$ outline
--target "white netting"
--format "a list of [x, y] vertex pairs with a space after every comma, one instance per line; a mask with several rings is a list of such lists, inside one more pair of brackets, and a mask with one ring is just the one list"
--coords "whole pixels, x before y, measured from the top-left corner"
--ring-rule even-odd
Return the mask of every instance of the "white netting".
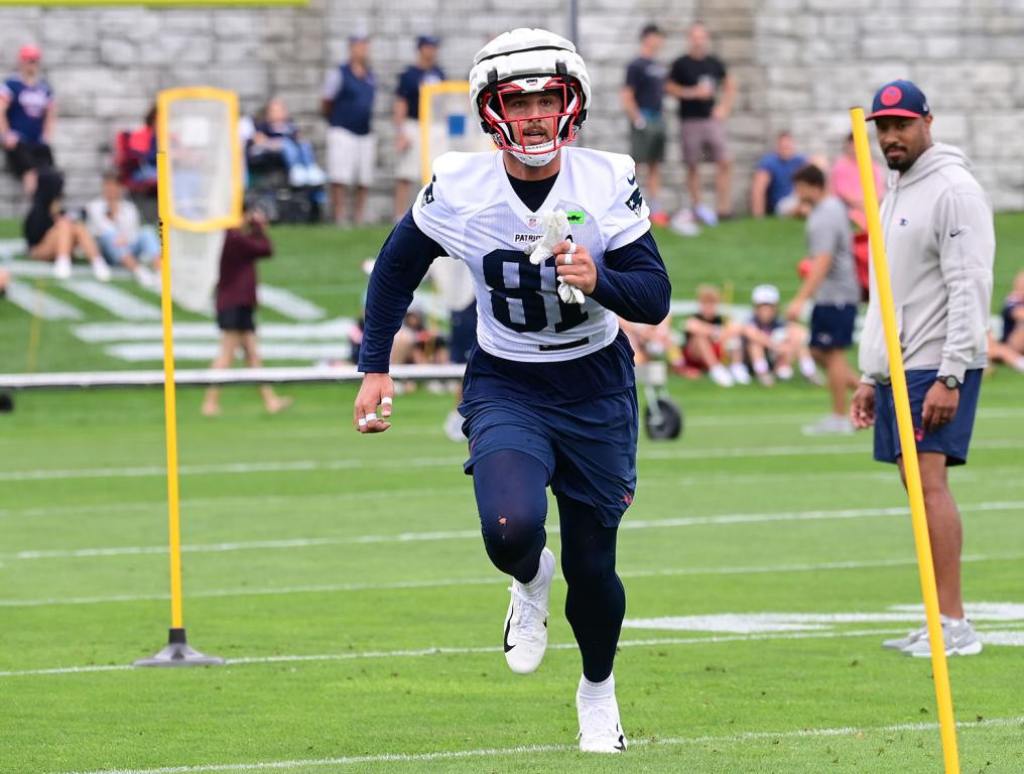
[[238, 152], [235, 95], [225, 91], [218, 96], [202, 97], [187, 96], [163, 101], [166, 110], [170, 224], [168, 235], [173, 299], [184, 308], [199, 313], [211, 313], [224, 237], [223, 225], [213, 229], [209, 224], [234, 217], [240, 192], [235, 167], [240, 161], [233, 156]]

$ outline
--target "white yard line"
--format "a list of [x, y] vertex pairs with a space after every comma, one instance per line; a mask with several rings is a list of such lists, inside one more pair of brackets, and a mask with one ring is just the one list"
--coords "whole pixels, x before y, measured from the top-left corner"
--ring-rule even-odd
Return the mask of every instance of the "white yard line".
[[[308, 537], [252, 541], [240, 541], [184, 545], [181, 551], [191, 553], [217, 553], [247, 550], [274, 550], [343, 545], [356, 545], [480, 539], [479, 529], [358, 535], [343, 537]], [[907, 514], [907, 507], [874, 508], [726, 514], [704, 516], [646, 520], [626, 519], [620, 524], [620, 530], [642, 530], [714, 525], [837, 520], [898, 516]], [[166, 545], [146, 546], [119, 546], [64, 549], [29, 550], [0, 554], [0, 560], [34, 560], [160, 554], [167, 553]], [[961, 510], [974, 513], [1024, 510], [1024, 500], [967, 504], [961, 505]], [[549, 533], [558, 533], [558, 528], [552, 525], [548, 529]]]
[[[423, 763], [446, 760], [516, 756], [560, 752], [575, 752], [578, 748], [574, 745], [562, 744], [548, 744], [496, 748], [438, 751], [422, 753], [385, 753], [369, 755], [237, 763], [219, 763], [139, 769], [113, 769], [66, 772], [60, 774], [204, 774], [208, 772], [226, 772], [297, 769], [301, 768], [393, 763]], [[764, 731], [750, 731], [733, 734], [650, 739], [644, 738], [630, 739], [630, 747], [669, 747], [715, 745], [719, 746], [771, 740], [829, 738], [880, 734], [933, 732], [938, 729], [937, 723], [902, 723], [881, 726], [810, 728]], [[1024, 723], [1024, 716], [999, 718], [987, 718], [976, 721], [961, 721], [957, 725], [962, 732], [982, 728], [1001, 728], [1018, 726]]]
[[32, 315], [48, 320], [77, 320], [83, 317], [82, 313], [74, 307], [57, 298], [46, 293], [41, 289], [19, 281], [11, 280], [7, 287], [7, 300]]
[[[441, 655], [469, 655], [502, 652], [502, 645], [471, 647], [434, 647], [380, 651], [348, 652], [343, 653], [246, 657], [225, 660], [228, 666], [238, 666], [282, 663], [325, 662], [370, 659], [407, 658]], [[700, 637], [678, 637], [620, 640], [618, 647], [647, 647], [669, 645], [715, 644], [748, 641], [806, 639], [830, 639], [844, 637], [872, 636], [891, 633], [906, 633], [907, 626], [897, 628], [875, 628], [842, 632], [828, 631], [823, 632], [769, 633], [734, 635], [715, 635]], [[110, 664], [37, 669], [0, 671], [0, 678], [126, 671], [137, 669], [129, 664]], [[578, 648], [576, 642], [548, 644], [548, 650], [573, 650]]]
[[[189, 591], [189, 599], [261, 596], [284, 596], [296, 594], [402, 590], [485, 585], [508, 585], [506, 576], [493, 575], [486, 577], [447, 578], [442, 579], [367, 583], [319, 584], [261, 588], [248, 587]], [[736, 575], [840, 571], [860, 569], [914, 566], [917, 562], [912, 557], [874, 560], [771, 565], [668, 568], [656, 570], [620, 570], [618, 574], [623, 578]], [[0, 599], [0, 608], [15, 608], [167, 601], [169, 597], [166, 593], [30, 599]], [[964, 563], [1018, 561], [1024, 558], [1024, 552], [999, 555], [966, 555], [960, 560]]]
[[[421, 457], [389, 459], [346, 458], [330, 460], [316, 459], [238, 463], [220, 463], [200, 465], [182, 465], [179, 471], [181, 475], [229, 475], [297, 471], [320, 471], [370, 469], [453, 467], [460, 466], [465, 459], [464, 455], [448, 457]], [[840, 455], [869, 455], [868, 436], [862, 436], [862, 443], [826, 445], [751, 446], [697, 449], [693, 448], [674, 448], [646, 449], [639, 454], [639, 460], [699, 460], [733, 458], [835, 456]], [[165, 475], [165, 469], [162, 465], [136, 466], [125, 465], [115, 467], [0, 471], [0, 482], [151, 477]], [[993, 439], [974, 442], [971, 448], [987, 450], [1020, 449], [1023, 443], [1013, 439]]]
[[102, 283], [92, 279], [72, 279], [63, 282], [62, 286], [72, 293], [106, 310], [114, 316], [124, 320], [134, 321], [161, 320], [161, 312], [159, 307], [142, 300], [131, 293], [113, 284]]

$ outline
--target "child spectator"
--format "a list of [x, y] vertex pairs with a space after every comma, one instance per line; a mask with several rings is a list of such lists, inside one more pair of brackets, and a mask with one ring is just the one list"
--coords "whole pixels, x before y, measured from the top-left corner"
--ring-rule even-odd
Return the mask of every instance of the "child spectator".
[[705, 371], [718, 386], [731, 387], [734, 383], [747, 384], [750, 380], [749, 373], [740, 360], [734, 360], [731, 369], [723, 364], [723, 356], [726, 352], [734, 356], [740, 342], [738, 325], [727, 323], [719, 311], [720, 293], [717, 287], [710, 285], [701, 285], [697, 290], [698, 312], [686, 321], [684, 329], [685, 337], [684, 349], [685, 369], [684, 373], [689, 376], [696, 376]]
[[21, 181], [25, 194], [31, 197], [35, 190], [40, 169], [54, 166], [54, 162], [50, 145], [56, 116], [56, 110], [52, 89], [40, 75], [41, 50], [30, 44], [20, 47], [18, 58], [18, 71], [0, 83], [0, 141], [5, 149], [8, 167], [12, 174]]
[[301, 139], [298, 128], [290, 118], [288, 109], [282, 98], [273, 98], [267, 102], [262, 120], [256, 122], [255, 131], [249, 143], [248, 154], [249, 158], [269, 152], [280, 154], [288, 171], [290, 185], [294, 187], [318, 187], [324, 185], [326, 178], [321, 168], [317, 165], [311, 144]]
[[89, 258], [95, 278], [106, 283], [110, 278], [110, 271], [91, 235], [79, 218], [65, 212], [61, 201], [64, 179], [59, 172], [51, 168], [44, 168], [39, 174], [30, 209], [23, 224], [23, 231], [29, 250], [30, 257], [36, 260], [53, 261], [55, 278], [68, 279], [71, 275], [71, 257], [77, 248]]
[[820, 385], [821, 381], [807, 346], [807, 331], [801, 324], [793, 322], [787, 323], [779, 317], [780, 294], [777, 286], [766, 284], [755, 287], [752, 294], [753, 313], [751, 319], [741, 328], [746, 359], [759, 382], [766, 387], [773, 386], [776, 377], [785, 382], [793, 377], [793, 364], [798, 362], [801, 373], [808, 381]]
[[141, 225], [137, 207], [123, 196], [123, 190], [116, 171], [108, 171], [103, 174], [102, 196], [90, 202], [87, 208], [87, 222], [90, 233], [95, 237], [105, 260], [111, 265], [122, 266], [131, 271], [140, 285], [152, 289], [159, 288], [158, 279], [151, 269], [160, 260], [162, 249], [156, 230], [150, 226]]
[[1012, 289], [1005, 299], [1002, 309], [1003, 329], [1002, 336], [998, 342], [989, 334], [989, 359], [991, 363], [1003, 362], [1020, 372], [1024, 372], [1024, 271], [1019, 271], [1015, 278]]
[[[246, 209], [244, 227], [227, 230], [221, 256], [220, 277], [216, 292], [217, 323], [222, 332], [219, 353], [212, 363], [211, 368], [220, 369], [230, 367], [240, 349], [244, 352], [247, 366], [259, 368], [262, 364], [258, 351], [254, 314], [257, 304], [257, 281], [256, 260], [272, 256], [273, 247], [266, 231], [266, 216], [262, 211], [251, 206]], [[292, 399], [277, 396], [271, 386], [265, 384], [259, 388], [266, 410], [273, 415], [291, 406]], [[207, 390], [202, 407], [203, 416], [215, 416], [220, 414], [219, 389], [211, 387]]]

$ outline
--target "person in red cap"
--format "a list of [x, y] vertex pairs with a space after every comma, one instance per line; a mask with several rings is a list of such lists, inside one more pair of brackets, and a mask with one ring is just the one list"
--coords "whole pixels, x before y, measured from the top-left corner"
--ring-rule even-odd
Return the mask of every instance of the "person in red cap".
[[30, 198], [36, 189], [39, 168], [54, 166], [54, 162], [50, 145], [56, 113], [53, 91], [40, 74], [41, 51], [36, 45], [26, 44], [19, 49], [17, 72], [0, 83], [0, 142], [4, 148], [8, 168], [21, 182], [26, 195]]
[[[983, 645], [964, 613], [961, 589], [962, 524], [946, 473], [949, 467], [966, 464], [986, 358], [988, 321], [992, 295], [995, 240], [991, 203], [971, 172], [969, 161], [958, 148], [931, 140], [933, 118], [925, 94], [912, 82], [900, 80], [886, 84], [876, 93], [868, 120], [875, 121], [877, 140], [890, 169], [899, 173], [882, 204], [881, 215], [912, 415], [947, 656], [980, 654]], [[851, 418], [856, 428], [874, 427], [874, 458], [879, 461], [897, 464], [904, 476], [878, 293], [872, 293], [860, 341], [861, 384], [852, 399]], [[926, 626], [900, 638], [883, 642], [883, 646], [926, 659], [931, 655]]]

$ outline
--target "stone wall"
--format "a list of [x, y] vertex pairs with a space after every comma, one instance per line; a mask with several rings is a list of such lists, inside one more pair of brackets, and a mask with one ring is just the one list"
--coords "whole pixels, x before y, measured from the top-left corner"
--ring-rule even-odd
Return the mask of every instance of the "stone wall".
[[[976, 162], [978, 174], [1000, 208], [1024, 209], [1024, 57], [1024, 0], [579, 0], [579, 44], [591, 70], [596, 100], [582, 140], [588, 145], [625, 152], [626, 129], [617, 98], [625, 64], [634, 54], [638, 29], [648, 20], [658, 21], [669, 33], [665, 61], [681, 53], [687, 23], [703, 17], [716, 35], [716, 47], [739, 82], [740, 96], [728, 130], [736, 160], [735, 199], [742, 209], [751, 167], [779, 128], [792, 128], [801, 147], [809, 153], [835, 153], [848, 129], [847, 107], [868, 104], [873, 88], [886, 79], [905, 76], [916, 79], [929, 96], [936, 114], [935, 137], [961, 145]], [[323, 126], [317, 114], [320, 84], [327, 69], [344, 57], [348, 32], [364, 27], [373, 34], [372, 55], [379, 82], [376, 127], [379, 136], [378, 179], [372, 200], [372, 214], [382, 220], [390, 216], [390, 178], [393, 167], [392, 94], [398, 71], [413, 58], [415, 34], [429, 32], [442, 35], [441, 63], [452, 78], [464, 78], [473, 53], [493, 34], [523, 23], [568, 31], [568, 1], [536, 0], [528, 11], [493, 0], [312, 0], [306, 7], [262, 9], [0, 8], [0, 61], [11, 62], [19, 45], [33, 40], [43, 46], [46, 73], [58, 94], [60, 113], [55, 152], [67, 174], [69, 198], [80, 200], [95, 194], [114, 131], [138, 124], [159, 88], [200, 83], [236, 89], [244, 110], [254, 111], [270, 94], [284, 94], [304, 130], [322, 148]], [[676, 206], [682, 186], [672, 101], [667, 102], [670, 130], [666, 204]], [[18, 216], [22, 206], [16, 187], [6, 175], [0, 182], [0, 217]]]

